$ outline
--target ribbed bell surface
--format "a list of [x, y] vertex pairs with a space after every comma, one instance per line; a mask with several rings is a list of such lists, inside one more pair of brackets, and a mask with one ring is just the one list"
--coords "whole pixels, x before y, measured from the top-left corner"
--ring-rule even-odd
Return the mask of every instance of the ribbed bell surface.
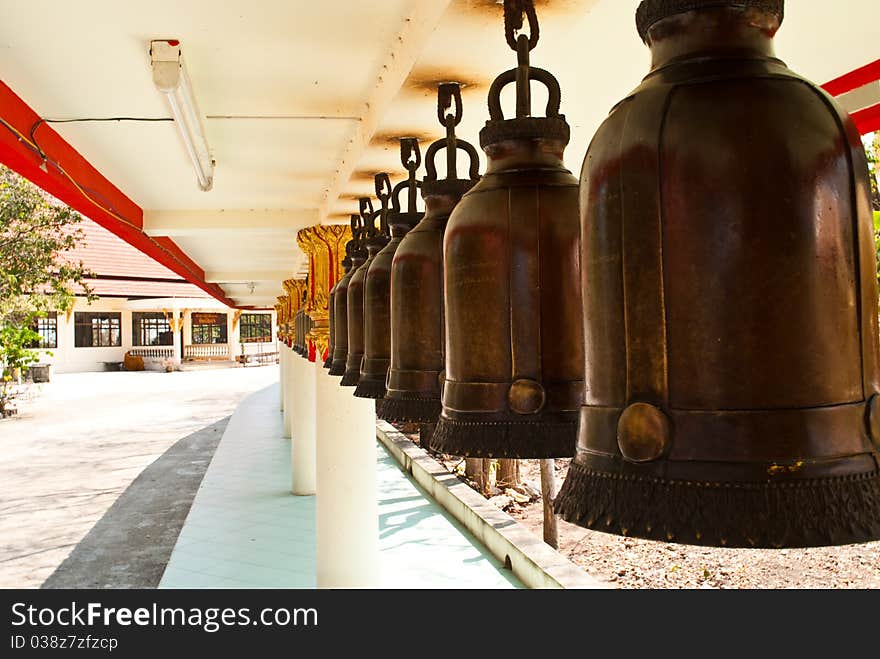
[[[519, 66], [498, 76], [489, 92], [490, 119], [479, 136], [489, 167], [479, 183], [462, 198], [449, 217], [444, 240], [444, 279], [446, 343], [442, 411], [431, 445], [438, 451], [472, 457], [529, 458], [572, 457], [575, 451], [577, 412], [583, 399], [583, 343], [579, 263], [578, 182], [563, 165], [563, 152], [569, 138], [569, 126], [559, 113], [560, 89], [551, 73], [529, 66], [529, 40], [522, 34], [517, 44]], [[548, 89], [547, 117], [530, 117], [530, 81], [542, 82]], [[511, 82], [517, 82], [517, 118], [505, 120], [501, 110], [500, 91]]]
[[353, 238], [347, 246], [347, 253], [351, 263], [350, 268], [337, 284], [334, 297], [334, 349], [329, 375], [334, 376], [342, 376], [345, 372], [348, 350], [348, 320], [347, 305], [348, 297], [347, 293], [349, 284], [355, 272], [366, 261], [366, 252], [361, 238], [363, 234], [360, 215], [351, 215], [351, 226]]
[[877, 320], [877, 276], [865, 152], [851, 118], [821, 89], [790, 71], [774, 54], [773, 38], [780, 24], [782, 3], [716, 2], [659, 17], [645, 32], [654, 64], [642, 84], [613, 110], [592, 141], [582, 172], [581, 209], [586, 381], [577, 452], [555, 506], [564, 519], [592, 529], [683, 543], [745, 547], [807, 546], [852, 543], [880, 538], [880, 379]]
[[[395, 254], [391, 269], [391, 354], [385, 399], [377, 414], [382, 419], [398, 422], [435, 423], [441, 411], [440, 379], [444, 366], [443, 255], [443, 238], [450, 213], [461, 198], [479, 179], [479, 157], [473, 146], [455, 136], [455, 127], [463, 118], [459, 85], [447, 82], [438, 89], [438, 117], [447, 130], [447, 136], [429, 146], [425, 156], [427, 173], [421, 187], [426, 210], [423, 219], [402, 240]], [[463, 150], [469, 157], [469, 178], [459, 179], [457, 172], [457, 150]], [[447, 170], [445, 179], [438, 179], [435, 158], [441, 149], [445, 149]]]
[[[417, 210], [418, 189], [422, 186], [416, 178], [416, 173], [422, 161], [417, 138], [402, 138], [400, 142], [402, 164], [409, 173], [408, 178], [395, 186], [390, 192], [391, 208], [386, 215], [390, 241], [373, 259], [365, 278], [365, 305], [364, 356], [361, 367], [360, 379], [354, 395], [362, 398], [383, 399], [386, 391], [386, 380], [390, 363], [391, 341], [391, 271], [393, 258], [401, 242], [407, 234], [423, 217], [424, 213]], [[402, 208], [400, 196], [404, 190], [408, 193], [407, 208]], [[386, 175], [383, 183], [389, 181]]]
[[[387, 197], [382, 201], [382, 208], [374, 211], [371, 201], [367, 198], [360, 199], [362, 226], [362, 237], [368, 257], [355, 271], [349, 283], [347, 293], [348, 335], [348, 352], [346, 360], [345, 371], [340, 384], [345, 387], [356, 387], [360, 379], [360, 372], [364, 351], [365, 284], [368, 270], [376, 256], [387, 243], [389, 238], [382, 228], [384, 221], [380, 219], [387, 210]], [[376, 226], [377, 220], [381, 226]]]

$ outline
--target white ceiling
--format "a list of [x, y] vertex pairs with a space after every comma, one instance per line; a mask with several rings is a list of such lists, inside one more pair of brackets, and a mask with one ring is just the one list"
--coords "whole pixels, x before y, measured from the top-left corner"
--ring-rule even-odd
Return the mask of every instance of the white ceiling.
[[[168, 123], [55, 124], [54, 128], [145, 211], [145, 228], [154, 235], [168, 235], [210, 275], [229, 277], [220, 285], [239, 304], [265, 305], [282, 293], [280, 273], [296, 274], [303, 266], [295, 241], [296, 229], [319, 222], [343, 222], [357, 207], [356, 196], [373, 192], [372, 174], [379, 170], [401, 175], [396, 137], [413, 134], [429, 141], [442, 135], [436, 116], [436, 83], [450, 80], [464, 83], [465, 117], [458, 134], [475, 144], [486, 115], [485, 95], [493, 77], [516, 63], [504, 40], [500, 4], [494, 0], [309, 0], [157, 0], [121, 3], [116, 0], [0, 0], [0, 77], [44, 118], [71, 118], [120, 116], [168, 117], [164, 100], [152, 85], [148, 51], [151, 38], [179, 38], [200, 107], [206, 116], [206, 133], [217, 163], [213, 191], [201, 193], [174, 126]], [[648, 53], [635, 32], [634, 13], [639, 0], [538, 0], [541, 41], [532, 54], [532, 64], [552, 71], [562, 84], [563, 110], [573, 128], [566, 162], [577, 172], [591, 136], [609, 109], [647, 73]], [[821, 83], [880, 57], [876, 27], [880, 22], [880, 4], [874, 0], [848, 0], [844, 3], [790, 0], [777, 44], [778, 54], [800, 73]]]

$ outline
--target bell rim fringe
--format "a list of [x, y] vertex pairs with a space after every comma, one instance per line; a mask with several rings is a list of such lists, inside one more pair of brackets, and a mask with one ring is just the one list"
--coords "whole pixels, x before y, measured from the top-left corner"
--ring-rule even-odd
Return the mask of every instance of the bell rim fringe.
[[345, 373], [345, 364], [334, 361], [331, 364], [328, 374], [332, 376], [343, 376]]
[[[737, 483], [714, 483], [668, 480], [595, 471], [572, 461], [566, 480], [554, 502], [554, 512], [566, 521], [592, 530], [665, 542], [734, 548], [791, 548], [830, 546], [867, 542], [880, 539], [880, 472], [801, 481]], [[649, 523], [648, 518], [655, 516], [664, 523]]]
[[322, 365], [324, 369], [330, 369], [332, 365], [332, 360], [329, 356], [328, 358], [324, 360], [323, 365]]
[[378, 418], [389, 422], [406, 423], [436, 423], [442, 411], [442, 404], [440, 398], [420, 398], [416, 397], [400, 398], [390, 398], [386, 395], [377, 414]]
[[380, 381], [361, 376], [353, 395], [356, 397], [370, 399], [383, 399], [386, 393], [386, 389], [384, 380]]
[[429, 443], [430, 448], [437, 452], [467, 457], [533, 459], [570, 458], [575, 455], [577, 439], [577, 422], [536, 418], [530, 421], [462, 421], [450, 419], [441, 415], [438, 420], [436, 429]]
[[347, 387], [355, 387], [358, 385], [360, 378], [360, 371], [348, 370], [343, 374], [340, 386]]

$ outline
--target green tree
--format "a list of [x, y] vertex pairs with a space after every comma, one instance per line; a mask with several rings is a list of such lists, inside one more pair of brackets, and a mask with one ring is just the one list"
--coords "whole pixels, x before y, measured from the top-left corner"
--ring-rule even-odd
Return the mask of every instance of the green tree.
[[868, 159], [872, 198], [872, 205], [875, 217], [875, 225], [880, 217], [880, 130], [866, 137], [863, 141]]
[[15, 395], [13, 384], [26, 367], [38, 360], [38, 353], [28, 347], [40, 339], [40, 335], [27, 326], [5, 325], [0, 328], [0, 355], [2, 355], [2, 378], [0, 378], [0, 420], [8, 415]]
[[2, 389], [0, 393], [0, 410], [5, 410], [12, 394], [10, 384], [13, 373], [36, 361], [38, 353], [28, 347], [41, 337], [30, 329], [35, 319], [51, 309], [63, 313], [72, 307], [76, 295], [84, 295], [90, 302], [95, 296], [83, 280], [90, 274], [81, 263], [74, 263], [64, 255], [83, 240], [83, 233], [77, 226], [82, 217], [70, 208], [59, 204], [41, 190], [6, 167], [0, 165], [0, 363], [2, 367]]
[[871, 191], [874, 225], [875, 248], [877, 253], [877, 269], [878, 283], [880, 283], [880, 130], [872, 135], [864, 136], [863, 141], [868, 159], [869, 175], [871, 186]]

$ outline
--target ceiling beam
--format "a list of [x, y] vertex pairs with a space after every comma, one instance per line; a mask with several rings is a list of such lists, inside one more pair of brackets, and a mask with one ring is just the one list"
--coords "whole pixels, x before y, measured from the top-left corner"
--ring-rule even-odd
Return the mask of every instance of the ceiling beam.
[[292, 232], [318, 223], [318, 211], [314, 209], [304, 209], [300, 209], [188, 210], [160, 210], [144, 211], [143, 220], [143, 231], [149, 235], [174, 236], [196, 235], [205, 232], [226, 232], [245, 231], [249, 233], [258, 232]]
[[428, 39], [439, 23], [451, 0], [417, 0], [404, 20], [402, 29], [394, 36], [384, 61], [378, 72], [377, 80], [366, 101], [361, 119], [353, 128], [337, 166], [329, 187], [324, 194], [319, 213], [319, 223], [324, 222], [372, 138], [386, 112], [416, 63]]
[[210, 283], [235, 283], [258, 282], [281, 282], [292, 277], [292, 271], [268, 271], [246, 270], [237, 270], [233, 271], [207, 271], [205, 274], [205, 280]]
[[237, 306], [272, 306], [278, 301], [276, 296], [243, 296], [241, 297], [233, 297], [232, 299]]

